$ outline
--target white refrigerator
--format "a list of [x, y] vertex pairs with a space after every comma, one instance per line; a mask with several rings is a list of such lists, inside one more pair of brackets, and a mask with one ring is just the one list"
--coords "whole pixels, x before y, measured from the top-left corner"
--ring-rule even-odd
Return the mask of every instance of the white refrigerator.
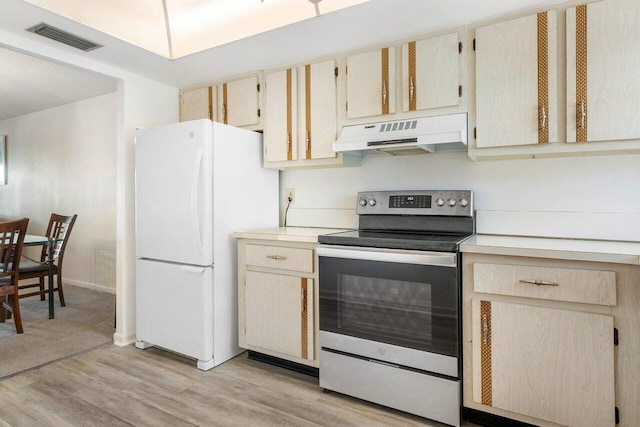
[[136, 240], [136, 348], [156, 346], [196, 359], [199, 370], [208, 370], [241, 353], [238, 343], [237, 294], [237, 248], [232, 235], [233, 231], [278, 227], [278, 171], [263, 169], [262, 164], [262, 134], [206, 120], [196, 120], [138, 130], [136, 134], [135, 154]]

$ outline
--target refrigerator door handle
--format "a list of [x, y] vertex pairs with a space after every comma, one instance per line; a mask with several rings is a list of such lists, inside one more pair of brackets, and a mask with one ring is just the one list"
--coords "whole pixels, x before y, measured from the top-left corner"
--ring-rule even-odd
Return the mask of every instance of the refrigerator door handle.
[[200, 251], [201, 254], [203, 252], [203, 248], [201, 232], [199, 221], [199, 206], [198, 193], [200, 181], [200, 173], [203, 157], [203, 149], [199, 150], [196, 158], [196, 162], [194, 170], [192, 186], [191, 191], [191, 208], [193, 216], [193, 222], [194, 220]]
[[200, 274], [204, 272], [206, 267], [183, 266], [180, 266], [180, 270], [189, 273]]

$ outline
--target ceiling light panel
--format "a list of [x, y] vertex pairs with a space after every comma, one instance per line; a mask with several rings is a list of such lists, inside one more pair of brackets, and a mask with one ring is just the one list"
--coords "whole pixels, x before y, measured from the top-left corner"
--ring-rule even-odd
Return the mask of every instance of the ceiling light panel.
[[[278, 28], [317, 16], [316, 5], [321, 15], [368, 1], [362, 0], [151, 0], [24, 0], [30, 3], [48, 10], [170, 59], [174, 59]], [[165, 6], [167, 11], [168, 23], [165, 19]]]

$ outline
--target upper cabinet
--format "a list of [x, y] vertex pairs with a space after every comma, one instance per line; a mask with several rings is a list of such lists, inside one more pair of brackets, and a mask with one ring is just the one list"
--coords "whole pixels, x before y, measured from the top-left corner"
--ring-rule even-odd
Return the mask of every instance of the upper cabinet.
[[261, 106], [260, 89], [262, 77], [262, 73], [255, 73], [255, 74], [222, 83], [218, 85], [218, 117], [217, 121], [234, 126], [247, 128], [253, 130], [262, 130], [261, 113]]
[[538, 144], [558, 141], [557, 90], [557, 33], [556, 12], [550, 11], [477, 28], [475, 41], [476, 59], [476, 125], [477, 129], [476, 144], [477, 148]]
[[638, 80], [638, 71], [640, 63], [640, 4], [637, 0], [608, 0], [579, 6], [567, 9], [567, 142], [628, 140], [640, 138], [640, 86]]
[[265, 73], [265, 118], [264, 135], [265, 167], [283, 169], [297, 167], [324, 166], [339, 165], [352, 160], [334, 152], [331, 145], [337, 139], [337, 67], [335, 59]]
[[395, 113], [396, 96], [395, 51], [394, 47], [390, 47], [347, 56], [346, 73], [347, 89], [346, 98], [346, 113], [347, 119], [386, 115]]
[[215, 99], [215, 95], [216, 87], [206, 87], [197, 89], [187, 90], [180, 93], [180, 121], [185, 121], [199, 119], [208, 119], [215, 120], [213, 116], [213, 99]]
[[446, 107], [458, 106], [461, 102], [462, 90], [460, 74], [462, 45], [457, 32], [436, 37], [405, 43], [402, 47], [402, 111], [405, 112]]

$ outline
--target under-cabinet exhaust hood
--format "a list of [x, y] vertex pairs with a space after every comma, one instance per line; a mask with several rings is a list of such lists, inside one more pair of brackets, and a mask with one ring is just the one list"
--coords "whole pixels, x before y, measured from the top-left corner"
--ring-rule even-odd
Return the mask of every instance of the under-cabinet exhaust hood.
[[359, 125], [344, 126], [341, 134], [337, 141], [333, 143], [333, 151], [348, 154], [380, 152], [393, 155], [432, 153], [439, 151], [459, 151], [466, 150], [467, 142], [467, 113], [455, 114], [376, 123]]

